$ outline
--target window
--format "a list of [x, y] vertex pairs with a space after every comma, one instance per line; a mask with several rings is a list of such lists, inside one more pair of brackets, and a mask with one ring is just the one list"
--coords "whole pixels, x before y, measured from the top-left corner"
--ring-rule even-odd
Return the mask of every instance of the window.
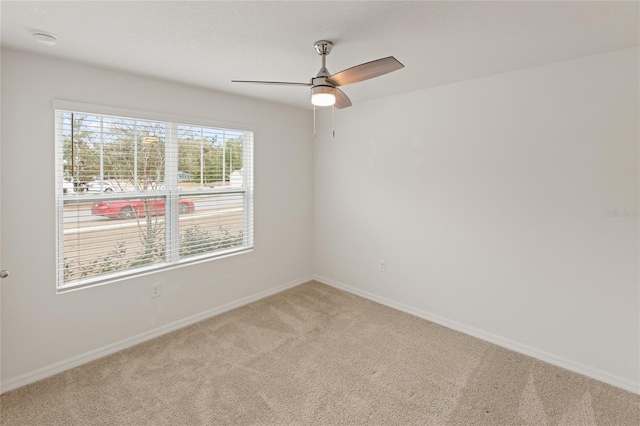
[[99, 283], [136, 275], [159, 269], [247, 251], [253, 247], [253, 131], [218, 127], [197, 121], [137, 112], [130, 112], [58, 101], [55, 105], [56, 123], [57, 276], [58, 290]]

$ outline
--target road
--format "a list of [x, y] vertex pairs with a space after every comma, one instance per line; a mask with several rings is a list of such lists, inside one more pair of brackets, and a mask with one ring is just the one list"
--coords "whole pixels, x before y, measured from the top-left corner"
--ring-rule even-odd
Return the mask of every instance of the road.
[[[216, 207], [220, 207], [234, 205], [242, 203], [242, 194], [226, 194], [224, 195], [210, 195], [204, 196], [198, 195], [191, 197], [184, 197], [189, 198], [194, 202], [195, 208], [194, 207], [195, 212], [207, 210], [211, 209], [213, 203]], [[65, 210], [63, 221], [65, 224], [69, 224], [81, 222], [104, 221], [115, 220], [106, 217], [93, 215], [92, 216], [90, 207], [85, 209], [71, 210]]]
[[[107, 271], [118, 270], [131, 261], [145, 251], [145, 247], [149, 247], [145, 241], [157, 241], [160, 247], [164, 244], [165, 220], [164, 216], [125, 220], [119, 219], [111, 219], [94, 216], [84, 209], [65, 217], [64, 234], [64, 252], [65, 272], [68, 279], [74, 279], [98, 275]], [[195, 212], [179, 215], [180, 243], [180, 252], [182, 255], [183, 243], [194, 249], [210, 244], [213, 238], [230, 238], [241, 243], [241, 231], [244, 227], [244, 209], [242, 204], [214, 203], [194, 200], [196, 204]], [[156, 257], [154, 261], [161, 261], [162, 257]]]

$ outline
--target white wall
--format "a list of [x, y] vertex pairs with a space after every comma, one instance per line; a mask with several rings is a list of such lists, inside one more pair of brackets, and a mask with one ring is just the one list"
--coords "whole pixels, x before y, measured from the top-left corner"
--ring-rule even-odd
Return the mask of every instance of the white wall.
[[[632, 49], [509, 73], [366, 102], [336, 113], [336, 139], [330, 138], [330, 111], [323, 111], [314, 151], [314, 271], [321, 280], [337, 284], [443, 321], [479, 335], [616, 384], [639, 391], [639, 227], [637, 213], [639, 206], [638, 51]], [[607, 217], [606, 210], [631, 210], [631, 216]], [[378, 258], [387, 260], [387, 273], [378, 272]]]
[[[1, 198], [2, 267], [11, 271], [11, 277], [2, 282], [2, 383], [14, 383], [17, 378], [78, 355], [263, 291], [308, 277], [311, 272], [311, 194], [312, 114], [308, 111], [223, 94], [207, 90], [6, 50], [2, 50], [2, 131]], [[251, 253], [172, 270], [103, 286], [57, 295], [55, 287], [54, 116], [51, 105], [55, 98], [253, 125], [257, 127], [255, 142], [255, 250]], [[162, 282], [162, 296], [156, 299], [149, 299], [149, 284]]]
[[[313, 236], [313, 271], [322, 279], [409, 308], [529, 351], [619, 384], [637, 387], [640, 336], [638, 217], [607, 217], [605, 210], [638, 210], [638, 52], [627, 50], [366, 102], [336, 112], [336, 139], [330, 138], [330, 110], [322, 110], [312, 156], [310, 112], [190, 87], [2, 49], [1, 198], [2, 267], [11, 271], [11, 277], [2, 283], [2, 383], [13, 383], [78, 355], [307, 276], [312, 271], [310, 250]], [[60, 295], [55, 294], [54, 148], [52, 100], [56, 98], [257, 125], [255, 152], [255, 249], [252, 253]], [[162, 281], [163, 295], [149, 300], [149, 283]], [[387, 273], [376, 271], [379, 258], [387, 259]]]

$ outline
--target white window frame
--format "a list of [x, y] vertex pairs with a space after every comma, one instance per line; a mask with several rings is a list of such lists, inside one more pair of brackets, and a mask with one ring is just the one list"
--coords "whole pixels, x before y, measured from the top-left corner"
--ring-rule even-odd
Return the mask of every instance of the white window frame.
[[[69, 283], [64, 283], [64, 260], [63, 256], [64, 238], [64, 204], [65, 200], [63, 186], [62, 172], [63, 163], [58, 159], [61, 134], [58, 129], [54, 129], [55, 143], [55, 162], [56, 244], [56, 292], [60, 293], [120, 281], [193, 264], [212, 261], [253, 251], [254, 237], [253, 213], [254, 207], [254, 178], [253, 174], [254, 156], [253, 150], [258, 127], [240, 123], [216, 121], [204, 118], [198, 118], [71, 101], [63, 100], [54, 100], [52, 105], [55, 115], [55, 126], [62, 122], [62, 113], [71, 111], [86, 114], [110, 116], [161, 122], [167, 123], [167, 140], [177, 139], [177, 126], [186, 125], [224, 129], [231, 129], [245, 132], [244, 136], [251, 148], [245, 154], [245, 159], [250, 165], [245, 175], [242, 188], [213, 188], [201, 190], [179, 191], [163, 190], [149, 196], [165, 196], [167, 209], [165, 219], [171, 225], [165, 227], [166, 241], [179, 241], [179, 216], [173, 213], [177, 206], [179, 197], [193, 195], [220, 194], [233, 194], [242, 193], [244, 198], [243, 229], [249, 231], [243, 233], [243, 246], [181, 259], [177, 250], [170, 251], [170, 258], [164, 262], [79, 280]], [[165, 177], [168, 188], [177, 187], [178, 171], [178, 143], [168, 144], [173, 149], [170, 158], [176, 158], [175, 162], [169, 161], [168, 172]], [[92, 202], [110, 198], [110, 195], [82, 195], [82, 202]], [[119, 199], [142, 198], [140, 193], [130, 195], [118, 194]]]

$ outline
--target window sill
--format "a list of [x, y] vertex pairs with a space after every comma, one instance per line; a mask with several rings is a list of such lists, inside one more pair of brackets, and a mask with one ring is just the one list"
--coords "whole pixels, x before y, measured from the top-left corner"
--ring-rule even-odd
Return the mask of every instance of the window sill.
[[253, 246], [237, 249], [233, 249], [213, 255], [207, 254], [200, 256], [195, 256], [176, 263], [171, 263], [159, 264], [138, 268], [134, 270], [117, 273], [110, 276], [104, 276], [94, 279], [89, 279], [79, 282], [68, 284], [57, 288], [56, 294], [62, 294], [95, 287], [122, 281], [129, 280], [157, 273], [222, 259], [244, 254], [249, 253], [253, 251]]

